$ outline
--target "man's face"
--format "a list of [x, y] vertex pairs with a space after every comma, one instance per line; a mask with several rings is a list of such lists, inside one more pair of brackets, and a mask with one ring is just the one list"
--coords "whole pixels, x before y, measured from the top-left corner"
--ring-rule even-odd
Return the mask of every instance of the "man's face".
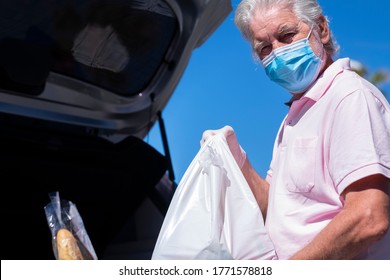
[[[252, 44], [257, 54], [261, 61], [270, 54], [275, 49], [292, 43], [308, 36], [311, 29], [311, 27], [297, 18], [293, 12], [289, 9], [281, 7], [275, 7], [264, 11], [257, 11], [254, 16], [254, 19], [250, 26], [251, 31], [253, 35], [253, 40]], [[315, 45], [319, 44], [311, 44], [314, 52], [318, 55]]]

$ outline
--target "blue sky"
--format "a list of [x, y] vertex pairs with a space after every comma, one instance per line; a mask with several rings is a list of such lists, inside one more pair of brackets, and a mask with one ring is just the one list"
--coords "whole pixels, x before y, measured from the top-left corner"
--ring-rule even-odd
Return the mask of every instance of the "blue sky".
[[[249, 44], [243, 40], [234, 23], [234, 12], [240, 0], [232, 0], [233, 11], [209, 39], [199, 48], [194, 51], [185, 72], [172, 97], [163, 112], [173, 166], [177, 184], [199, 149], [199, 144], [203, 131], [207, 129], [216, 129], [228, 124], [235, 129], [239, 142], [246, 151], [252, 164], [259, 174], [264, 176], [268, 168], [271, 158], [274, 139], [281, 122], [287, 112], [287, 108], [283, 103], [290, 99], [290, 94], [267, 78], [261, 66], [255, 63], [251, 55]], [[390, 8], [390, 2], [386, 0], [366, 1], [362, 0], [346, 1], [334, 1], [320, 0], [324, 13], [330, 20], [330, 26], [341, 48], [338, 57], [347, 57], [362, 62], [370, 72], [381, 69], [385, 69], [390, 72], [390, 43], [388, 15]], [[157, 124], [144, 140], [163, 153], [161, 138], [159, 128]], [[390, 83], [385, 83], [380, 87], [390, 95]]]

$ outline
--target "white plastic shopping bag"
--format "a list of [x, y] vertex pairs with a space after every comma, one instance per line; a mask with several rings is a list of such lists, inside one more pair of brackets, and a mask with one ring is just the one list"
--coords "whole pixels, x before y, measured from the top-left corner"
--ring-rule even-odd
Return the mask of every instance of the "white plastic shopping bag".
[[265, 229], [263, 217], [251, 190], [229, 150], [225, 137], [221, 134], [217, 134], [208, 140], [200, 150], [191, 163], [180, 182], [176, 190], [166, 215], [153, 252], [152, 259], [182, 259], [186, 260], [195, 259], [276, 259], [273, 245]]

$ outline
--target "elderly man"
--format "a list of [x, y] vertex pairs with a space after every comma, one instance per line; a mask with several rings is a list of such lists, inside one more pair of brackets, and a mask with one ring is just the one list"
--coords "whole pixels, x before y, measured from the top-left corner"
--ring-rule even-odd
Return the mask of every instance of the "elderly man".
[[349, 69], [349, 59], [332, 60], [338, 49], [329, 28], [327, 20], [316, 0], [243, 0], [236, 9], [235, 23], [253, 48], [268, 77], [291, 93], [290, 109], [277, 134], [270, 168], [265, 179], [259, 176], [249, 162], [245, 152], [239, 144], [232, 128], [228, 126], [218, 130], [208, 130], [203, 133], [202, 142], [212, 135], [221, 132], [225, 134], [231, 151], [250, 186], [266, 221], [266, 227], [275, 247], [279, 259], [390, 259], [389, 203], [390, 181], [390, 106], [381, 91]]

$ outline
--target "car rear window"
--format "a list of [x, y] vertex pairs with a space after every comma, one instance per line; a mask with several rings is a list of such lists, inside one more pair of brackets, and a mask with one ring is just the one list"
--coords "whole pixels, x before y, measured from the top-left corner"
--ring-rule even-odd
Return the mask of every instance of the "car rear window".
[[177, 31], [177, 21], [174, 13], [164, 0], [73, 0], [61, 1], [29, 0], [15, 0], [13, 1], [2, 1], [0, 9], [0, 87], [13, 91], [32, 94], [38, 94], [42, 92], [47, 78], [51, 71], [92, 84], [123, 96], [132, 96], [138, 94], [148, 85], [160, 66], [164, 61], [164, 57]]

